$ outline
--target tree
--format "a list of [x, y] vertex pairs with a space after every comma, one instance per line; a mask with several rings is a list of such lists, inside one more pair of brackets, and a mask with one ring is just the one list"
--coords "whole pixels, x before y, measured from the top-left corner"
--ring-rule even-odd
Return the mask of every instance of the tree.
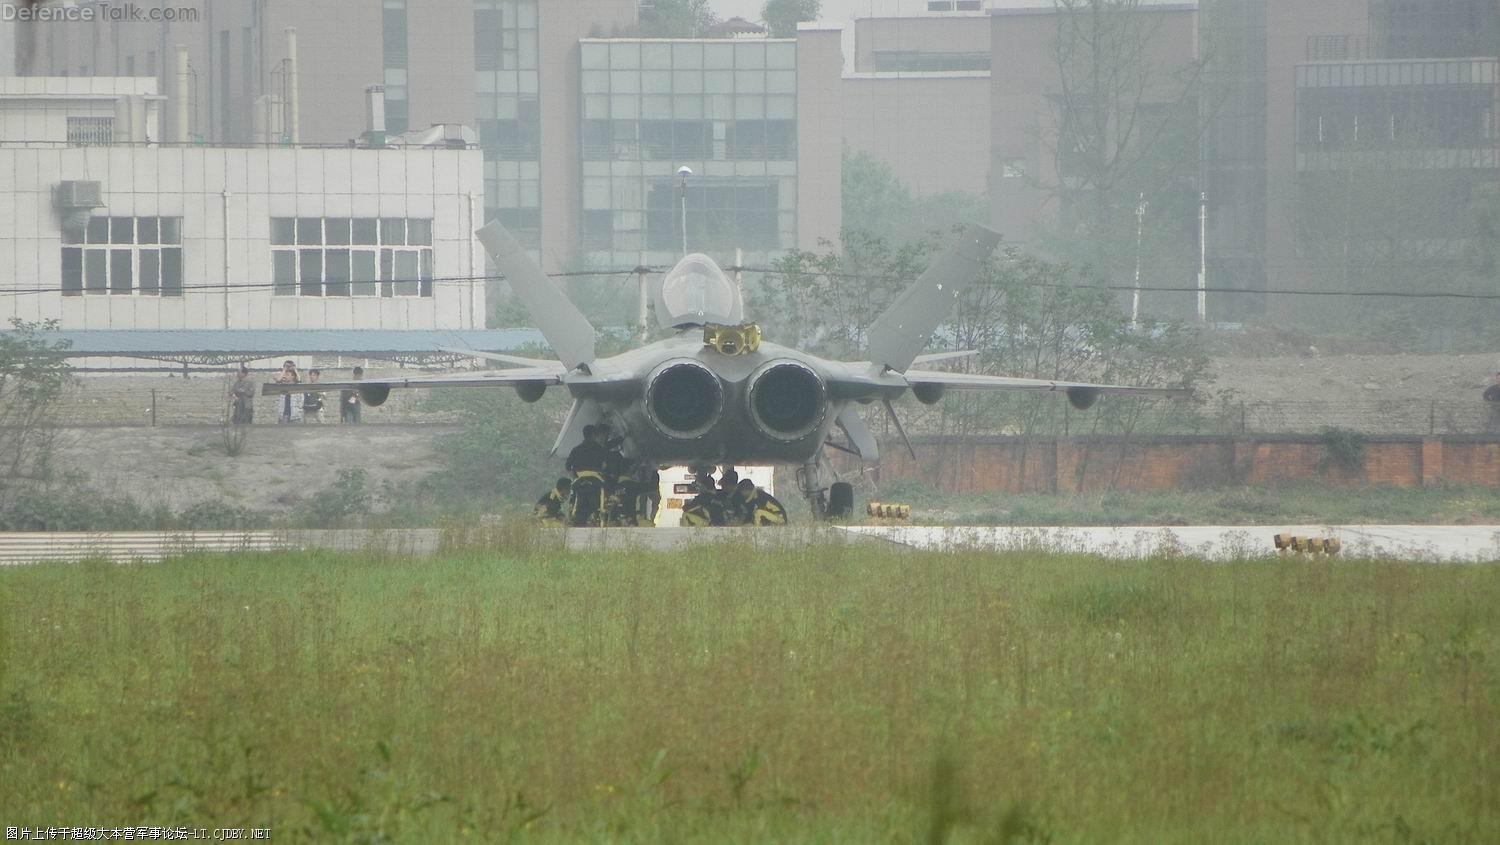
[[[1208, 361], [1196, 331], [1178, 323], [1149, 323], [1132, 331], [1129, 316], [1095, 277], [1062, 264], [1011, 250], [990, 260], [938, 334], [938, 346], [980, 353], [958, 365], [976, 373], [1048, 379], [1190, 387], [1205, 378]], [[854, 360], [866, 354], [866, 329], [925, 268], [932, 254], [951, 240], [951, 233], [938, 233], [898, 246], [877, 236], [846, 228], [838, 245], [825, 243], [821, 253], [792, 253], [775, 266], [778, 271], [746, 291], [770, 338], [831, 357]], [[1171, 402], [1106, 396], [1086, 415], [1072, 410], [1054, 394], [955, 391], [930, 411], [909, 407], [916, 430], [960, 434], [993, 433], [1060, 434], [1071, 424], [1074, 432], [1126, 433], [1147, 428], [1164, 429], [1195, 413], [1192, 406]]]
[[853, 151], [846, 149], [843, 154], [841, 192], [843, 228], [899, 244], [921, 239], [936, 231], [947, 231], [957, 224], [986, 221], [988, 217], [988, 198], [978, 194], [951, 192], [922, 196], [916, 195], [896, 177], [893, 167], [865, 151]]
[[641, 34], [649, 37], [674, 38], [689, 38], [700, 37], [720, 19], [709, 5], [709, 0], [655, 0], [649, 7], [643, 3], [640, 18]]
[[[1038, 132], [1055, 160], [1056, 183], [1042, 186], [1052, 195], [1058, 216], [1043, 238], [1053, 256], [1092, 270], [1114, 283], [1132, 276], [1138, 254], [1152, 275], [1192, 265], [1198, 195], [1195, 186], [1200, 129], [1198, 87], [1204, 65], [1202, 58], [1170, 66], [1159, 53], [1171, 49], [1165, 15], [1139, 0], [1055, 0], [1057, 32], [1052, 47], [1056, 75], [1050, 129]], [[1143, 199], [1150, 205], [1138, 251], [1136, 209]]]
[[58, 354], [68, 347], [68, 342], [49, 339], [45, 334], [57, 328], [57, 321], [32, 322], [11, 318], [12, 330], [0, 335], [0, 480], [0, 497], [13, 492], [17, 481], [42, 479], [47, 476], [57, 433], [56, 406], [72, 382], [72, 367]]
[[815, 20], [820, 12], [821, 0], [768, 0], [762, 8], [762, 17], [768, 27], [770, 36], [776, 38], [784, 38], [795, 37], [798, 23]]

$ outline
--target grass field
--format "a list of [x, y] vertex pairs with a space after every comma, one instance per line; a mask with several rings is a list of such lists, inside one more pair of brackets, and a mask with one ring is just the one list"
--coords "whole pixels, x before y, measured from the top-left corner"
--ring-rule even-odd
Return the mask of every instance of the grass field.
[[725, 550], [602, 558], [558, 551], [524, 531], [511, 552], [455, 551], [417, 562], [375, 553], [188, 558], [161, 565], [52, 565], [0, 570], [0, 825], [271, 827], [274, 841], [887, 842], [1473, 842], [1500, 841], [1500, 567], [1288, 562], [1211, 565], [1172, 558], [1132, 564], [1024, 554], [905, 554], [829, 544], [744, 560]]

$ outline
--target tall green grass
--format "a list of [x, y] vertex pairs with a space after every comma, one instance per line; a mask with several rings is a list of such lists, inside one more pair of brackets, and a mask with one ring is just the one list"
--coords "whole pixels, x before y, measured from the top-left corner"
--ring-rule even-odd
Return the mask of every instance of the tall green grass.
[[[452, 533], [442, 556], [422, 561], [386, 553], [192, 557], [154, 566], [54, 565], [0, 570], [0, 825], [270, 826], [276, 841], [907, 842], [1492, 842], [1500, 840], [1500, 566], [1416, 566], [1347, 561], [1209, 565], [1180, 559], [1129, 563], [1024, 554], [918, 554], [830, 544], [755, 556], [729, 548], [603, 557], [562, 552], [533, 532]], [[479, 550], [500, 539], [516, 552]]]

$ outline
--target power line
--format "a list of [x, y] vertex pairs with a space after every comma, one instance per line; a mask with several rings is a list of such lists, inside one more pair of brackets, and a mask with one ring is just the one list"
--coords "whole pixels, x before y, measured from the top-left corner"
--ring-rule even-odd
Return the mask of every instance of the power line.
[[[1209, 288], [1213, 295], [1303, 296], [1411, 299], [1442, 299], [1464, 301], [1500, 301], [1500, 292], [1355, 290], [1271, 288], [1226, 288]], [[1196, 286], [1101, 284], [1073, 284], [1058, 282], [1021, 282], [1020, 287], [1043, 289], [1071, 289], [1119, 292], [1198, 293]], [[721, 269], [729, 273], [738, 272], [762, 275], [798, 275], [858, 281], [914, 282], [913, 277], [849, 273], [834, 271], [813, 271], [793, 274], [777, 268], [728, 266]], [[204, 291], [218, 293], [251, 293], [290, 287], [293, 291], [287, 296], [300, 296], [301, 282], [291, 284], [271, 282], [237, 283], [210, 282], [189, 284], [173, 287], [173, 291]], [[507, 279], [502, 275], [436, 277], [423, 279], [340, 281], [339, 286], [369, 285], [373, 284], [464, 285]], [[572, 278], [595, 277], [618, 282], [632, 280], [642, 268], [555, 272], [547, 274], [550, 278]], [[109, 289], [12, 287], [0, 289], [0, 295], [17, 295], [59, 293], [71, 295], [111, 296]], [[345, 294], [321, 295], [306, 298], [343, 299]], [[645, 267], [649, 273], [662, 273], [667, 268]], [[328, 282], [318, 282], [319, 288], [327, 288]]]

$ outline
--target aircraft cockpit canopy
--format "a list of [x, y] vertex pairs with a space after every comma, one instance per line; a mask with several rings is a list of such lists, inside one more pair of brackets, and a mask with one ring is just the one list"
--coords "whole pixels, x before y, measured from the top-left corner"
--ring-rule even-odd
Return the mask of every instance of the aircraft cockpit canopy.
[[734, 325], [743, 321], [743, 302], [739, 288], [712, 259], [702, 254], [691, 254], [684, 258], [671, 270], [663, 276], [656, 291], [655, 306], [658, 319], [663, 327], [668, 329], [713, 323]]

